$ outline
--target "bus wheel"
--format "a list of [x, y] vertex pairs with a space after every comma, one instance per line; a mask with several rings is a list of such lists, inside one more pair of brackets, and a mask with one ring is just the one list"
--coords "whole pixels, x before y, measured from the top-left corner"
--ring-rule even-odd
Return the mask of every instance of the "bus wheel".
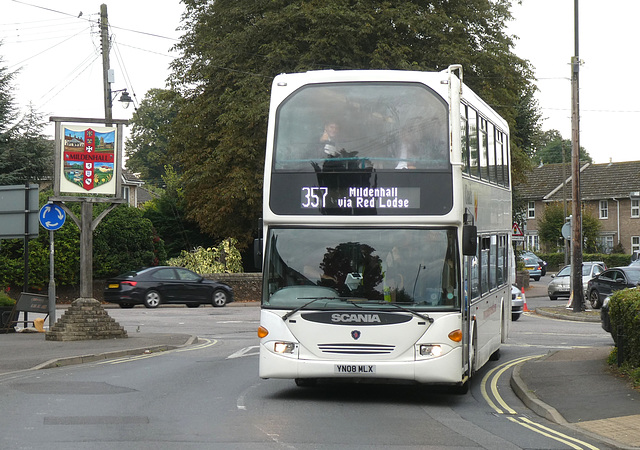
[[295, 381], [295, 382], [298, 387], [312, 387], [316, 385], [317, 384], [317, 380], [312, 378], [297, 378], [293, 380]]
[[492, 361], [497, 361], [499, 360], [501, 355], [500, 354], [500, 349], [498, 349], [490, 355], [489, 360]]

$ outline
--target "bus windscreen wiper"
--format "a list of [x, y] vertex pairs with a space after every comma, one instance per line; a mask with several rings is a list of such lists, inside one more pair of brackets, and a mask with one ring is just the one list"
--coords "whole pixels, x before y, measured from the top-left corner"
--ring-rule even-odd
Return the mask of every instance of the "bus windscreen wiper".
[[420, 318], [429, 322], [429, 323], [433, 323], [435, 319], [433, 319], [427, 315], [424, 315], [413, 310], [403, 307], [396, 303], [384, 301], [380, 301], [376, 302], [370, 302], [368, 303], [373, 303], [381, 305], [383, 304], [385, 305], [389, 305], [401, 310], [412, 314]]
[[299, 297], [298, 300], [304, 300], [311, 299], [310, 301], [300, 306], [293, 309], [283, 316], [282, 315], [282, 320], [285, 321], [292, 315], [308, 306], [309, 305], [317, 301], [322, 300], [334, 300], [338, 298], [336, 297], [332, 297], [324, 296], [322, 297]]
[[324, 296], [322, 297], [300, 297], [296, 299], [301, 300], [306, 300], [310, 299], [310, 301], [290, 311], [282, 317], [282, 320], [285, 321], [292, 315], [297, 312], [303, 309], [309, 305], [319, 300], [338, 300], [349, 303], [360, 308], [363, 308], [355, 302], [352, 297], [332, 297]]

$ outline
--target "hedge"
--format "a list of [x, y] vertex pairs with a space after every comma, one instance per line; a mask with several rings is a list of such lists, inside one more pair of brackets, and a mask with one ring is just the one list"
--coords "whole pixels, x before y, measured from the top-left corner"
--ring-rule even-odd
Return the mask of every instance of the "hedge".
[[624, 337], [624, 361], [633, 367], [640, 367], [640, 288], [631, 288], [615, 292], [611, 297], [609, 303], [609, 312], [611, 323], [611, 334], [615, 342], [617, 347], [619, 347], [619, 342], [618, 331], [620, 330]]
[[[583, 262], [594, 261], [603, 261], [608, 268], [615, 267], [620, 267], [629, 265], [631, 261], [631, 255], [623, 254], [605, 254], [597, 253], [591, 254], [587, 253], [583, 253]], [[556, 271], [561, 269], [565, 265], [564, 260], [564, 253], [549, 253], [545, 254], [541, 253], [537, 253], [538, 257], [547, 262], [547, 271]]]

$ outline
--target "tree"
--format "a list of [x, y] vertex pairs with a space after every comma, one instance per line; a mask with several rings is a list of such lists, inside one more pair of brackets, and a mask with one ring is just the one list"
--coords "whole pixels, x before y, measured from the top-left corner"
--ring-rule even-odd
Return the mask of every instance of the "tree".
[[540, 240], [546, 250], [556, 252], [562, 239], [562, 227], [565, 222], [565, 218], [564, 205], [558, 201], [550, 204], [546, 205], [542, 217], [539, 221], [538, 226], [538, 232]]
[[[166, 255], [163, 242], [156, 234], [151, 221], [145, 219], [139, 209], [125, 205], [120, 205], [106, 215], [95, 230], [93, 240], [94, 262], [94, 276], [103, 278], [143, 267], [154, 266], [164, 262]], [[96, 208], [97, 215], [101, 208]]]
[[[572, 159], [572, 145], [571, 140], [563, 139], [559, 131], [555, 130], [550, 130], [543, 133], [533, 159], [534, 163], [554, 164], [563, 163], [570, 164]], [[593, 163], [593, 159], [583, 147], [580, 147], [580, 161]], [[564, 154], [564, 162], [563, 159], [563, 152]]]
[[261, 207], [261, 190], [270, 82], [277, 73], [329, 68], [351, 69], [444, 70], [451, 64], [460, 63], [465, 68], [464, 80], [505, 118], [514, 132], [511, 148], [515, 165], [528, 163], [528, 158], [523, 153], [532, 129], [537, 127], [530, 64], [512, 54], [513, 39], [504, 33], [505, 22], [511, 19], [508, 0], [441, 0], [429, 2], [403, 1], [390, 2], [339, 0], [220, 0], [204, 3], [197, 0], [185, 0], [184, 34], [176, 47], [183, 55], [172, 63], [171, 86], [182, 96], [177, 117], [172, 126], [170, 149], [183, 174], [185, 196], [192, 218], [211, 236], [237, 237], [240, 248], [246, 247], [255, 232]]
[[4, 138], [0, 143], [0, 185], [7, 185], [38, 181], [49, 178], [50, 179], [52, 175], [54, 145], [53, 141], [47, 140], [43, 133], [45, 124], [42, 115], [38, 113], [30, 106], [28, 112], [18, 123], [7, 130], [4, 134]]
[[[565, 223], [565, 216], [564, 207], [561, 202], [556, 202], [546, 205], [543, 215], [538, 224], [538, 233], [541, 241], [544, 245], [546, 250], [551, 251], [557, 251], [558, 247], [562, 246], [562, 228]], [[584, 242], [584, 248], [586, 253], [595, 253], [597, 248], [597, 237], [602, 226], [599, 220], [592, 214], [590, 210], [583, 209], [582, 214], [582, 235]], [[567, 207], [569, 211], [571, 207], [569, 203]]]
[[184, 197], [181, 178], [171, 166], [166, 166], [165, 170], [166, 174], [161, 176], [166, 188], [159, 190], [161, 194], [144, 205], [143, 216], [152, 222], [157, 233], [164, 241], [168, 258], [179, 256], [183, 250], [189, 250], [199, 247], [211, 245], [212, 238], [201, 233], [197, 225], [193, 221], [186, 219], [186, 204]]
[[17, 72], [9, 72], [6, 66], [3, 66], [2, 56], [0, 58], [0, 146], [3, 145], [6, 138], [5, 134], [10, 130], [11, 124], [16, 120], [16, 112], [12, 92], [13, 88], [12, 83]]
[[168, 147], [169, 137], [169, 126], [177, 114], [177, 94], [171, 90], [152, 89], [147, 92], [140, 106], [131, 119], [131, 133], [125, 143], [125, 153], [127, 157], [126, 167], [135, 173], [139, 173], [141, 178], [147, 183], [156, 187], [162, 187], [164, 183], [162, 177], [165, 173], [164, 169], [165, 165], [170, 164], [170, 159]]
[[51, 175], [53, 151], [53, 143], [46, 140], [42, 133], [44, 126], [44, 121], [41, 115], [37, 113], [31, 105], [26, 115], [20, 120], [14, 101], [12, 85], [16, 72], [9, 72], [0, 59], [0, 185], [20, 184], [30, 181], [36, 181]]

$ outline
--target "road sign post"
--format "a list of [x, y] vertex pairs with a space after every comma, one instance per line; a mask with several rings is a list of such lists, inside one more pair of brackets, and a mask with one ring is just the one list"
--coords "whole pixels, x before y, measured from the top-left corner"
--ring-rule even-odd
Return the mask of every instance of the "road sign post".
[[39, 213], [39, 219], [42, 226], [49, 231], [50, 241], [50, 253], [49, 257], [50, 265], [50, 274], [48, 292], [49, 325], [50, 329], [54, 326], [56, 319], [55, 315], [56, 305], [55, 299], [56, 291], [54, 272], [54, 231], [59, 229], [64, 225], [66, 218], [66, 213], [61, 207], [52, 203], [48, 203], [42, 207]]

